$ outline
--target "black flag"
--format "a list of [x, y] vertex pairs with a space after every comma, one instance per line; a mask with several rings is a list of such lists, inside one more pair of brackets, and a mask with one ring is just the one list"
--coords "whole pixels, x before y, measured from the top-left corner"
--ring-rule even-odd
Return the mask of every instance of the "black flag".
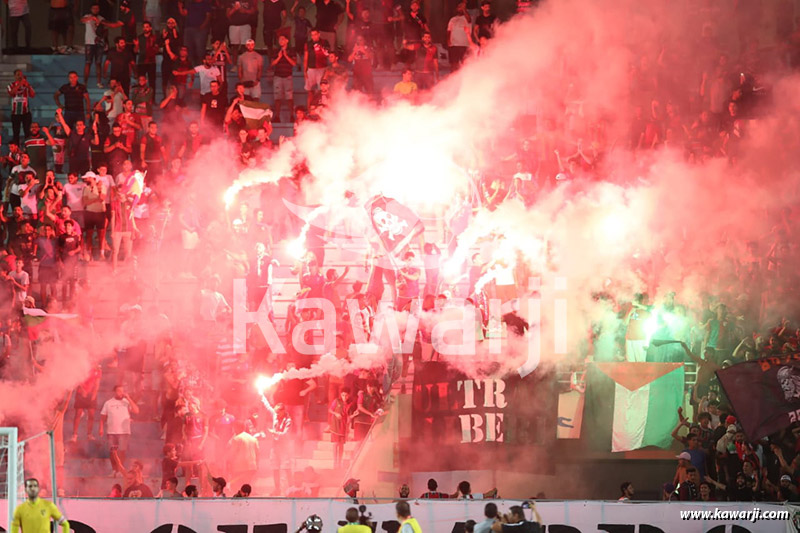
[[716, 372], [717, 376], [749, 440], [754, 441], [789, 426], [800, 418], [800, 353], [765, 358], [735, 365]]
[[379, 195], [370, 199], [365, 208], [374, 229], [387, 253], [394, 258], [405, 248], [414, 237], [424, 230], [423, 224], [418, 216], [406, 206], [393, 199]]

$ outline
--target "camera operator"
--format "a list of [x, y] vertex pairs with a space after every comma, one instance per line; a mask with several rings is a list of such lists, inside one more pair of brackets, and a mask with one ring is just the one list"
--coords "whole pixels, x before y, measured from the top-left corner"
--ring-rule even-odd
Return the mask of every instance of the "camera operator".
[[492, 531], [498, 533], [541, 533], [541, 518], [533, 502], [530, 507], [537, 521], [526, 521], [523, 508], [520, 506], [512, 506], [509, 513], [503, 516], [492, 525]]
[[352, 507], [347, 509], [345, 518], [347, 522], [347, 524], [338, 528], [338, 533], [372, 533], [372, 529], [361, 521], [361, 516], [358, 509]]

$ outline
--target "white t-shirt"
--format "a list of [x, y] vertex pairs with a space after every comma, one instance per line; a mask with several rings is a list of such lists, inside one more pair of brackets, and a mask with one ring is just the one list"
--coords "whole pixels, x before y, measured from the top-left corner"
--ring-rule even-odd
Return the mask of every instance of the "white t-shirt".
[[454, 47], [465, 47], [469, 46], [469, 41], [465, 32], [470, 29], [470, 24], [464, 15], [456, 15], [449, 20], [447, 29], [450, 34], [450, 45]]
[[131, 431], [130, 424], [130, 404], [126, 398], [119, 400], [115, 398], [111, 398], [105, 402], [101, 410], [101, 416], [107, 416], [107, 434], [126, 434], [130, 435]]
[[27, 172], [32, 173], [37, 178], [37, 173], [35, 169], [31, 166], [24, 167], [20, 164], [14, 166], [11, 170], [11, 175], [17, 176], [20, 172]]
[[27, 0], [9, 0], [8, 3], [9, 17], [20, 17], [30, 12], [29, 4]]
[[518, 179], [522, 181], [532, 181], [532, 175], [531, 173], [523, 172], [518, 172], [513, 175], [513, 179]]
[[[21, 285], [26, 286], [30, 285], [30, 278], [29, 274], [25, 270], [17, 274], [16, 270], [9, 273], [9, 276]], [[27, 296], [27, 291], [21, 290], [15, 286], [14, 288], [16, 295], [17, 301], [24, 302]]]
[[213, 81], [217, 80], [221, 75], [220, 70], [214, 66], [207, 68], [202, 64], [194, 69], [198, 74], [200, 85], [200, 91], [201, 95], [205, 95], [211, 91], [210, 84]]
[[85, 25], [85, 45], [95, 45], [97, 35], [96, 31], [98, 26], [101, 21], [106, 20], [100, 15], [95, 15], [96, 21], [91, 19], [84, 23]]
[[34, 186], [32, 192], [28, 193], [32, 189], [28, 189], [25, 194], [21, 198], [21, 206], [23, 210], [24, 214], [35, 217], [38, 213], [38, 198], [37, 194], [38, 190], [38, 186]]
[[74, 184], [67, 183], [63, 186], [67, 204], [73, 212], [82, 211], [84, 210], [83, 199], [83, 192], [86, 187], [84, 182], [79, 181]]
[[105, 103], [104, 107], [108, 118], [112, 123], [116, 117], [123, 112], [124, 97], [121, 93], [110, 90], [106, 90], [103, 96], [112, 96], [112, 100]]
[[105, 199], [105, 204], [110, 205], [111, 196], [110, 192], [112, 187], [114, 184], [112, 181], [112, 176], [108, 174], [103, 176], [97, 175], [97, 181], [102, 184], [102, 189], [107, 192]]

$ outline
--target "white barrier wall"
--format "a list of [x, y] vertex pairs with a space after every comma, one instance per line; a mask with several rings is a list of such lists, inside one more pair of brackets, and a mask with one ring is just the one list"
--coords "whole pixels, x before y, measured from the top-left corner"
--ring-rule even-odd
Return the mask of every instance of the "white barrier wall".
[[[325, 533], [333, 533], [344, 518], [346, 509], [355, 505], [351, 501], [323, 499], [311, 500], [267, 499], [183, 500], [156, 500], [84, 499], [62, 498], [58, 505], [70, 520], [74, 533], [209, 533], [213, 532], [238, 533], [293, 533], [309, 514], [317, 514], [323, 519]], [[798, 531], [793, 524], [795, 510], [779, 504], [733, 503], [696, 504], [666, 503], [629, 503], [582, 501], [541, 502], [537, 505], [548, 533], [769, 533]], [[483, 518], [484, 501], [411, 500], [412, 513], [426, 533], [463, 533], [463, 523], [468, 519], [479, 521]], [[724, 512], [789, 512], [790, 517], [777, 520], [719, 519], [683, 520], [680, 512], [697, 511], [715, 512], [715, 507]], [[376, 532], [396, 533], [398, 528], [393, 503], [373, 503], [369, 500], [363, 500], [376, 525]], [[512, 500], [496, 500], [501, 512], [507, 512], [508, 507], [520, 503]], [[0, 525], [6, 526], [6, 504], [0, 506]]]

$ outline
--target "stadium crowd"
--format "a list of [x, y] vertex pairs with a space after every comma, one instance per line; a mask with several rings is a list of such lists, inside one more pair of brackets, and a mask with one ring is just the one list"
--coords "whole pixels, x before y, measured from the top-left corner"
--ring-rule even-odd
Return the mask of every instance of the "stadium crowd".
[[[73, 443], [85, 413], [87, 441], [106, 435], [112, 475], [126, 477], [111, 495], [144, 498], [160, 491], [143, 483], [144, 464], [126, 455], [137, 419], [159, 420], [163, 443], [161, 496], [224, 495], [226, 487], [241, 487], [236, 496], [249, 496], [262, 447], [269, 449], [275, 494], [313, 497], [320, 486], [313, 468], [296, 471], [291, 460], [307, 420], [326, 421], [340, 468], [346, 441], [363, 440], [382, 412], [392, 383], [409, 372], [409, 363], [433, 357], [423, 330], [413, 357], [398, 367], [282, 381], [261, 398], [251, 386], [257, 375], [309, 367], [314, 361], [290, 348], [286, 356], [272, 353], [256, 327], [249, 331], [245, 350], [236, 350], [230, 339], [230, 289], [221, 281], [246, 276], [250, 310], [270, 297], [276, 242], [297, 237], [302, 223], [287, 213], [276, 215], [269, 195], [300, 196], [311, 175], [302, 165], [263, 194], [260, 206], [236, 205], [234, 212], [206, 213], [197, 207], [185, 170], [196, 156], [218, 149], [217, 139], [228, 139], [236, 171], [259, 164], [274, 154], [272, 123], [320, 121], [342, 90], [363, 91], [378, 100], [422, 98], [443, 76], [489, 44], [499, 23], [488, 0], [458, 4], [446, 28], [447, 66], [416, 0], [407, 6], [316, 0], [313, 26], [297, 1], [288, 9], [282, 0], [265, 2], [261, 24], [266, 49], [263, 55], [254, 49], [258, 24], [254, 0], [174, 2], [164, 14], [150, 1], [143, 22], [135, 20], [127, 0], [121, 0], [118, 21], [96, 3], [79, 19], [85, 28], [85, 72], [71, 72], [54, 96], [59, 108], [49, 125], [33, 123], [31, 110], [42, 97], [19, 70], [10, 86], [12, 135], [3, 148], [0, 224], [1, 378], [34, 383], [55, 343], [67, 343], [91, 328], [96, 291], [88, 274], [108, 263], [112, 276], [137, 275], [136, 258], [171, 243], [184, 250], [186, 261], [177, 267], [184, 280], [198, 280], [196, 311], [185, 326], [159, 308], [143, 310], [140, 289], [132, 282], [116, 323], [117, 347], [69, 396], [55, 408], [60, 429], [70, 404], [74, 408]], [[645, 47], [635, 53], [629, 72], [630, 123], [623, 138], [612, 139], [611, 124], [621, 118], [589, 112], [580, 94], [564, 93], [561, 109], [519, 122], [511, 148], [493, 147], [492, 168], [472, 169], [474, 193], [448, 215], [448, 234], [457, 237], [474, 213], [517, 198], [530, 208], [544, 192], [571, 182], [612, 179], [608, 156], [617, 144], [642, 158], [661, 148], [677, 149], [691, 162], [723, 157], [736, 166], [742, 141], [768, 107], [767, 73], [800, 67], [800, 27], [778, 25], [780, 46], [765, 52], [755, 36], [742, 29], [740, 50], [726, 49], [710, 22], [691, 37], [695, 52], [689, 69], [679, 44]], [[797, 283], [792, 269], [798, 213], [790, 209], [772, 213], [776, 228], [765, 240], [731, 251], [731, 263], [717, 267], [703, 303], [676, 302], [673, 294], [652, 286], [661, 299], [653, 307], [642, 293], [631, 303], [600, 295], [620, 318], [612, 348], [601, 353], [591, 341], [575, 359], [696, 362], [698, 370], [686, 436], [676, 427], [675, 439], [685, 445], [674, 480], [664, 486], [665, 498], [795, 500], [800, 479], [799, 430], [787, 430], [764, 442], [747, 442], [714, 379], [716, 368], [798, 348], [797, 322], [786, 318], [775, 330], [761, 330]], [[345, 273], [325, 268], [323, 246], [308, 239], [309, 252], [297, 266], [301, 297], [324, 297], [334, 302], [339, 323], [346, 320], [345, 300], [356, 300], [367, 333], [385, 290], [400, 310], [416, 300], [424, 312], [445, 307], [453, 293], [440, 278], [441, 249], [452, 252], [455, 242], [427, 243], [418, 252], [408, 251], [397, 269], [385, 269], [375, 255], [368, 284], [348, 282]], [[508, 265], [481, 290], [475, 283], [497, 265], [475, 254], [469, 267], [468, 296], [481, 301], [481, 291], [508, 301], [527, 292]], [[70, 53], [69, 22], [56, 13], [50, 18], [54, 53]], [[403, 74], [390, 95], [377, 94], [372, 71], [399, 68]], [[27, 0], [10, 1], [12, 30], [22, 23], [30, 39]], [[290, 307], [284, 325], [287, 336], [315, 313]], [[335, 357], [346, 361], [353, 335], [337, 327]], [[82, 320], [74, 331], [52, 319], [40, 327], [41, 310]], [[302, 70], [308, 105], [296, 105], [292, 74]], [[117, 374], [112, 398], [99, 397], [103, 371]], [[93, 103], [87, 89], [93, 65], [103, 98]], [[650, 338], [684, 341], [680, 349], [646, 347]], [[523, 334], [527, 326], [512, 312], [504, 317], [509, 329]], [[680, 318], [647, 333], [649, 316]], [[638, 266], [643, 279], [655, 278], [656, 257]], [[272, 101], [267, 101], [261, 84], [272, 82]], [[158, 316], [160, 329], [152, 334], [152, 316]], [[626, 485], [622, 497], [633, 497], [632, 485]], [[592, 341], [607, 332], [593, 330]]]

